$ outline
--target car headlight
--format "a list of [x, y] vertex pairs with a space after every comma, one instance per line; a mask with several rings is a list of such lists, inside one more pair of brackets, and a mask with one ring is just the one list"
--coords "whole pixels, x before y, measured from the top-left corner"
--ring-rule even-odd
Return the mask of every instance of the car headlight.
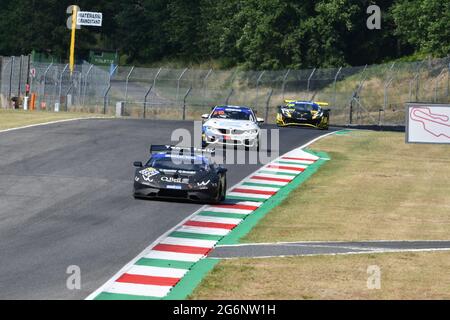
[[204, 129], [205, 134], [207, 132], [214, 133], [218, 134], [216, 133], [220, 133], [216, 128], [208, 126], [205, 126]]
[[313, 119], [315, 119], [321, 117], [323, 114], [323, 112], [319, 112], [315, 114], [314, 114], [312, 118]]
[[281, 109], [282, 114], [287, 117], [291, 117], [291, 113], [287, 110], [285, 109]]
[[251, 129], [253, 130], [248, 130], [247, 129], [246, 134], [253, 135], [257, 134], [258, 132], [258, 130], [256, 129]]

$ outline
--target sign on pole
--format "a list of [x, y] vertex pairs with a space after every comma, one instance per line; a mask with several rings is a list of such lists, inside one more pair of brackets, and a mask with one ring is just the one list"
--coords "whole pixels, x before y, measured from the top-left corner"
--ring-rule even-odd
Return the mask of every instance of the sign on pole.
[[91, 26], [102, 27], [102, 13], [94, 12], [81, 11], [79, 7], [75, 5], [72, 5], [67, 8], [66, 13], [71, 14], [67, 21], [67, 26], [71, 31], [71, 37], [70, 50], [69, 63], [71, 76], [74, 70], [75, 56], [75, 45], [76, 29], [80, 29], [82, 25], [83, 26]]
[[92, 26], [101, 27], [102, 25], [102, 13], [96, 12], [81, 11], [77, 13], [77, 25], [84, 26]]
[[417, 103], [408, 103], [406, 106], [406, 143], [421, 143], [444, 144], [450, 144], [450, 104]]

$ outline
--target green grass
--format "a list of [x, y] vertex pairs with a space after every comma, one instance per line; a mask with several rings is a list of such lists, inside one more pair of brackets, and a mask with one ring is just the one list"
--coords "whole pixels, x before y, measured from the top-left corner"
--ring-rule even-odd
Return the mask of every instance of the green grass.
[[53, 112], [39, 111], [8, 110], [0, 109], [0, 130], [8, 129], [31, 125], [43, 123], [60, 120], [64, 120], [78, 118], [87, 118], [97, 116], [103, 116], [89, 113], [61, 112], [57, 113]]
[[[405, 144], [403, 133], [352, 131], [346, 134], [329, 136], [314, 144], [313, 149], [327, 152], [331, 158], [316, 174], [289, 195], [282, 204], [265, 216], [241, 242], [320, 241], [403, 240], [450, 240], [450, 150], [447, 145], [427, 145]], [[450, 252], [399, 253], [255, 259], [237, 259], [220, 261], [191, 296], [190, 299], [450, 299]], [[367, 290], [367, 268], [370, 264], [380, 266], [382, 274], [382, 290]]]

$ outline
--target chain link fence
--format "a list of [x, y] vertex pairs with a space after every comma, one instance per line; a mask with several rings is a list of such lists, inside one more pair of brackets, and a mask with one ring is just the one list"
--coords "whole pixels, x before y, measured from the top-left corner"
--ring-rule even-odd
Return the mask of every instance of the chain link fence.
[[[269, 123], [274, 123], [277, 106], [282, 104], [284, 99], [297, 99], [323, 101], [330, 103], [332, 125], [356, 124], [361, 125], [404, 125], [404, 102], [429, 102], [450, 103], [450, 57], [441, 59], [431, 59], [415, 62], [397, 62], [379, 65], [317, 69], [265, 71], [218, 70], [151, 68], [142, 68], [130, 66], [121, 66], [114, 68], [96, 66], [85, 62], [76, 66], [74, 72], [70, 73], [68, 65], [48, 63], [30, 63], [28, 68], [28, 56], [1, 58], [1, 100], [3, 108], [13, 108], [12, 99], [20, 102], [26, 94], [34, 96], [32, 109], [40, 110], [79, 111], [114, 114], [117, 102], [122, 102], [124, 116], [158, 119], [200, 119], [201, 114], [210, 112], [212, 106], [225, 104], [250, 106]], [[27, 94], [27, 80], [30, 85]]]

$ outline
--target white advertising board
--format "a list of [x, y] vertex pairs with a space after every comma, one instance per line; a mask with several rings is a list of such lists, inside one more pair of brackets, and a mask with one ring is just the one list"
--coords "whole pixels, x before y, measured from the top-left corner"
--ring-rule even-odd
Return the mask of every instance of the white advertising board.
[[417, 103], [408, 103], [406, 106], [406, 143], [423, 143], [446, 144], [450, 144], [450, 104]]
[[77, 25], [84, 26], [94, 26], [101, 27], [102, 25], [102, 13], [94, 12], [81, 11], [77, 13]]

